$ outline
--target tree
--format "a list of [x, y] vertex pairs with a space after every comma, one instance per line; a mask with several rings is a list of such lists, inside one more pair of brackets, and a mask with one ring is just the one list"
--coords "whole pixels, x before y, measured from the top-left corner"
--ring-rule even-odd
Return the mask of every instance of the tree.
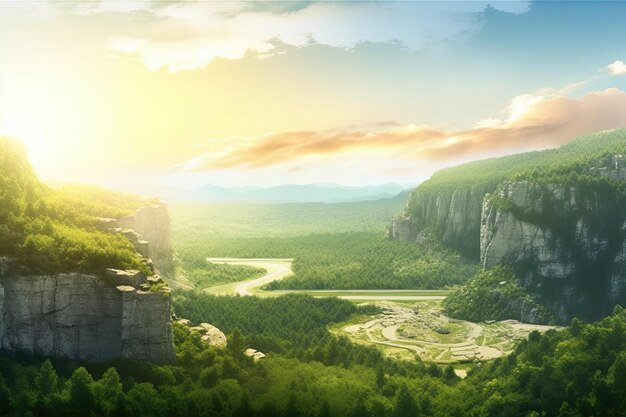
[[237, 359], [241, 359], [245, 357], [244, 352], [246, 345], [246, 341], [244, 337], [239, 328], [235, 328], [232, 333], [228, 342], [228, 348], [231, 352], [233, 357]]
[[360, 395], [351, 413], [352, 417], [369, 417], [370, 415], [369, 409], [368, 409], [366, 404], [365, 401], [364, 395]]
[[75, 415], [82, 416], [90, 415], [96, 404], [93, 385], [94, 381], [92, 377], [84, 367], [80, 367], [74, 371], [68, 382], [70, 395], [70, 407]]
[[56, 371], [51, 363], [49, 359], [41, 365], [38, 376], [36, 382], [36, 386], [39, 393], [44, 396], [57, 392], [58, 388], [58, 377]]
[[330, 407], [327, 401], [324, 401], [318, 412], [317, 417], [332, 417]]
[[297, 417], [301, 415], [300, 408], [299, 410], [296, 394], [292, 391], [289, 396], [286, 409], [284, 413], [285, 417]]
[[159, 394], [152, 384], [146, 382], [135, 384], [128, 392], [128, 397], [134, 401], [138, 406], [142, 413], [142, 415], [154, 417], [163, 416], [167, 415], [167, 405], [164, 400]]
[[376, 368], [376, 385], [378, 388], [382, 388], [386, 381], [385, 378], [385, 371], [384, 367], [382, 363], [381, 364], [380, 362]]
[[452, 365], [448, 365], [444, 370], [443, 374], [443, 378], [446, 382], [450, 383], [456, 381], [458, 378], [456, 374]]
[[626, 351], [621, 351], [610, 368], [608, 374], [608, 378], [611, 389], [615, 394], [616, 398], [617, 398], [621, 401], [622, 405], [626, 405]]
[[409, 391], [408, 386], [404, 382], [400, 387], [396, 393], [395, 398], [393, 412], [393, 417], [415, 417], [419, 415], [419, 410], [414, 398]]
[[10, 410], [11, 393], [10, 389], [6, 386], [5, 380], [2, 374], [0, 372], [0, 415], [7, 415]]
[[105, 371], [102, 377], [97, 383], [98, 391], [100, 393], [101, 397], [99, 402], [102, 402], [103, 407], [108, 414], [112, 413], [114, 409], [119, 409], [123, 396], [123, 387], [118, 373], [115, 368], [110, 368]]

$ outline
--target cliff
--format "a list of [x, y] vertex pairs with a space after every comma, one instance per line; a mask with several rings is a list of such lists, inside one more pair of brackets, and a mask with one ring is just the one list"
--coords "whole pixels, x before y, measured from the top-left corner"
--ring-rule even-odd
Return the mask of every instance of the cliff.
[[[143, 234], [120, 229], [113, 217], [119, 217], [146, 203], [141, 197], [88, 187], [69, 187], [58, 190], [49, 188], [39, 181], [28, 162], [24, 147], [16, 141], [0, 138], [0, 268], [0, 348], [5, 351], [21, 351], [93, 361], [112, 359], [116, 357], [163, 362], [173, 360], [175, 352], [170, 317], [170, 295], [164, 281], [153, 275], [152, 263], [145, 257], [153, 255], [165, 272], [171, 268], [172, 260], [168, 234], [169, 222], [165, 206], [151, 206], [138, 212], [129, 223]], [[146, 237], [153, 240], [152, 245], [144, 241]]]
[[436, 191], [423, 191], [418, 188], [409, 198], [405, 213], [392, 221], [386, 235], [393, 240], [410, 241], [421, 241], [425, 233], [433, 232], [447, 245], [455, 249], [470, 258], [478, 259], [480, 251], [480, 236], [481, 212], [484, 194], [494, 191], [496, 185], [486, 184]]
[[121, 218], [117, 222], [120, 227], [135, 231], [139, 235], [134, 238], [135, 249], [144, 256], [151, 259], [157, 271], [166, 276], [170, 276], [174, 271], [173, 256], [170, 241], [170, 221], [166, 204], [156, 204], [138, 209], [133, 215]]
[[501, 264], [515, 265], [521, 284], [534, 295], [562, 322], [576, 316], [593, 320], [609, 315], [615, 304], [624, 304], [626, 300], [626, 209], [618, 194], [606, 190], [561, 184], [544, 184], [522, 181], [504, 184], [495, 196], [487, 196], [484, 203], [480, 238], [481, 242], [481, 263], [486, 269]]
[[141, 272], [108, 270], [105, 278], [88, 274], [72, 273], [67, 274], [23, 276], [10, 274], [4, 261], [0, 282], [0, 347], [6, 351], [20, 351], [74, 359], [101, 361], [118, 358], [164, 362], [173, 361], [175, 353], [170, 315], [170, 297], [168, 291], [161, 288], [157, 277], [147, 278]]
[[[590, 321], [608, 315], [616, 304], [626, 304], [626, 163], [623, 155], [626, 151], [626, 130], [617, 130], [579, 138], [558, 149], [477, 162], [439, 172], [413, 192], [403, 213], [391, 222], [387, 232], [388, 238], [421, 242], [424, 234], [433, 233], [449, 246], [455, 248], [487, 269], [500, 265], [511, 265], [515, 273], [517, 283], [534, 300], [538, 301], [560, 323], [577, 316]], [[464, 302], [481, 303], [468, 296]], [[517, 295], [517, 301], [526, 299]]]

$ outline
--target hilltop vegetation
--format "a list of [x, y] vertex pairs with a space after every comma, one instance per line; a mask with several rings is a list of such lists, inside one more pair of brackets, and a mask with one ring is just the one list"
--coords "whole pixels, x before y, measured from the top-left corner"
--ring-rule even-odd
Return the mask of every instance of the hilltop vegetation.
[[205, 287], [207, 282], [226, 282], [240, 280], [242, 272], [231, 265], [218, 268], [201, 263], [207, 257], [262, 258], [294, 258], [293, 267], [295, 276], [272, 284], [271, 289], [285, 288], [292, 289], [434, 288], [461, 284], [478, 270], [475, 264], [467, 261], [457, 253], [434, 242], [427, 248], [404, 242], [392, 242], [384, 239], [384, 229], [389, 220], [404, 204], [401, 198], [366, 202], [334, 204], [233, 205], [227, 204], [177, 204], [172, 206], [172, 240], [180, 259], [181, 270], [200, 287]]
[[[466, 164], [437, 171], [429, 180], [420, 185], [417, 189], [423, 192], [431, 192], [446, 189], [456, 189], [469, 186], [488, 185], [495, 187], [504, 180], [513, 179], [542, 179], [548, 182], [562, 182], [571, 178], [580, 180], [584, 177], [590, 180], [590, 169], [597, 165], [599, 161], [613, 156], [626, 154], [626, 129], [618, 129], [612, 131], [600, 132], [577, 138], [559, 148], [540, 151], [528, 152], [502, 157], [471, 162]], [[599, 180], [608, 183], [614, 183], [609, 177]]]
[[132, 213], [133, 208], [142, 204], [138, 197], [86, 187], [68, 187], [61, 190], [53, 190], [39, 182], [27, 160], [26, 151], [20, 143], [7, 139], [0, 139], [0, 242], [0, 255], [12, 258], [17, 266], [29, 273], [52, 273], [74, 271], [99, 272], [108, 267], [148, 270], [127, 239], [121, 235], [101, 232], [97, 229], [98, 217], [117, 216]]

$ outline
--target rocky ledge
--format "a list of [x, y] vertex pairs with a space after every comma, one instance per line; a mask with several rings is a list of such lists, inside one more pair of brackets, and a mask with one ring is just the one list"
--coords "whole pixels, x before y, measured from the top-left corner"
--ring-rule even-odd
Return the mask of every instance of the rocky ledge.
[[108, 270], [105, 277], [75, 273], [52, 275], [15, 276], [8, 273], [4, 261], [0, 276], [0, 347], [6, 351], [19, 351], [78, 360], [103, 361], [115, 358], [167, 362], [174, 360], [175, 352], [170, 314], [170, 292], [157, 277], [146, 278], [141, 272]]

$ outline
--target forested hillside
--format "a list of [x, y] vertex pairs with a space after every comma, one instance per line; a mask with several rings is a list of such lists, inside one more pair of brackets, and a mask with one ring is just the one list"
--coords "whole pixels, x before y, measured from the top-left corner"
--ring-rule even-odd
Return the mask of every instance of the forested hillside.
[[99, 272], [108, 267], [148, 270], [129, 242], [123, 235], [100, 232], [98, 228], [100, 217], [113, 217], [132, 213], [133, 209], [144, 203], [138, 197], [86, 187], [66, 187], [60, 190], [53, 190], [39, 182], [28, 162], [25, 148], [16, 141], [0, 138], [0, 242], [0, 256], [6, 256], [12, 259], [15, 266], [29, 273], [48, 273], [78, 271]]
[[626, 153], [626, 129], [619, 129], [610, 131], [595, 133], [587, 136], [579, 137], [558, 148], [540, 151], [521, 153], [503, 157], [481, 160], [437, 171], [433, 176], [417, 188], [422, 191], [435, 191], [445, 189], [456, 189], [468, 186], [474, 186], [486, 184], [494, 187], [501, 182], [508, 179], [535, 178], [542, 178], [546, 181], [563, 180], [575, 175], [586, 175], [590, 174], [589, 170], [597, 165], [597, 161], [616, 155], [622, 155]]
[[[560, 148], [479, 161], [439, 171], [412, 193], [405, 211], [389, 225], [389, 235], [397, 240], [420, 241], [427, 235], [439, 239], [448, 247], [458, 250], [487, 269], [502, 265], [509, 266], [512, 276], [505, 280], [510, 286], [503, 288], [483, 274], [470, 281], [467, 288], [450, 298], [446, 303], [449, 312], [457, 317], [486, 319], [513, 318], [538, 322], [550, 321], [550, 317], [560, 323], [565, 323], [575, 316], [589, 321], [601, 318], [611, 311], [614, 305], [626, 303], [626, 277], [624, 273], [626, 246], [626, 128], [598, 133], [575, 139]], [[498, 300], [485, 304], [485, 298], [493, 300], [497, 294]]]
[[[248, 416], [416, 417], [421, 415], [438, 417], [493, 416], [622, 416], [626, 411], [624, 398], [626, 367], [626, 312], [617, 308], [613, 315], [596, 324], [584, 325], [575, 320], [569, 329], [544, 334], [534, 333], [509, 356], [478, 367], [464, 380], [459, 380], [451, 369], [396, 361], [381, 361], [375, 350], [355, 347], [345, 340], [323, 345], [295, 360], [274, 352], [257, 364], [240, 353], [251, 342], [236, 329], [230, 334], [228, 348], [223, 350], [208, 346], [184, 326], [176, 324], [177, 364], [164, 366], [127, 362], [100, 364], [82, 364], [59, 360], [27, 359], [7, 356], [0, 359], [0, 411], [1, 415], [66, 416]], [[304, 304], [304, 312], [323, 311], [332, 306]], [[276, 338], [288, 344], [289, 333], [277, 332]], [[302, 317], [289, 326], [295, 328], [298, 321], [313, 322]]]

